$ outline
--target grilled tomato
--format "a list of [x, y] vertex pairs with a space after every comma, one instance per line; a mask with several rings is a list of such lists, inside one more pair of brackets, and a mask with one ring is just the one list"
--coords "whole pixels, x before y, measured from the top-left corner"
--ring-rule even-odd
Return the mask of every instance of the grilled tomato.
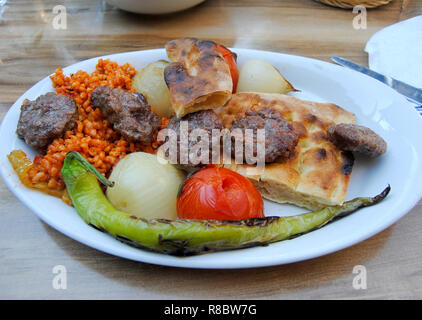
[[217, 47], [219, 51], [222, 55], [226, 62], [229, 66], [232, 79], [233, 83], [233, 93], [236, 92], [236, 89], [239, 77], [239, 72], [237, 67], [236, 58], [237, 58], [236, 54], [229, 50], [229, 49], [222, 45], [218, 44]]
[[206, 168], [199, 170], [185, 181], [177, 200], [177, 213], [179, 218], [184, 219], [200, 219], [223, 220], [238, 220], [252, 218], [260, 218], [264, 217], [263, 200], [259, 192], [247, 178], [231, 170], [211, 165]]

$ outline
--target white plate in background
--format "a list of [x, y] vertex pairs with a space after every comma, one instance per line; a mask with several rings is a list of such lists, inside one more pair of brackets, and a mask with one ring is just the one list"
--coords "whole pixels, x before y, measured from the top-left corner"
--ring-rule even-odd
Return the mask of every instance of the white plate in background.
[[206, 0], [140, 0], [106, 0], [107, 3], [118, 8], [123, 10], [128, 11], [135, 13], [148, 14], [165, 14], [172, 13], [188, 9], [201, 3]]

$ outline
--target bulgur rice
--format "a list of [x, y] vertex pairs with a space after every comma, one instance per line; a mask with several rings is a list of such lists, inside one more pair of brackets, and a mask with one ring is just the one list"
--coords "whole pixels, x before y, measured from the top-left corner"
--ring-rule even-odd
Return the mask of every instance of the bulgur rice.
[[[27, 175], [25, 185], [31, 184], [35, 188], [53, 195], [66, 195], [64, 193], [47, 192], [65, 190], [65, 185], [61, 177], [61, 170], [65, 156], [70, 151], [78, 151], [103, 174], [108, 175], [113, 166], [128, 153], [140, 151], [152, 153], [159, 147], [157, 140], [150, 145], [128, 142], [116, 132], [113, 129], [110, 123], [103, 115], [100, 109], [94, 108], [90, 102], [91, 93], [98, 86], [105, 85], [134, 92], [131, 85], [133, 77], [137, 71], [128, 63], [121, 65], [109, 60], [99, 59], [95, 71], [90, 74], [84, 71], [79, 71], [69, 76], [64, 75], [62, 69], [58, 68], [50, 78], [57, 94], [63, 94], [74, 99], [78, 107], [79, 119], [73, 130], [67, 131], [63, 137], [55, 139], [47, 148], [46, 154], [36, 156], [32, 164], [25, 171]], [[162, 128], [168, 123], [168, 118], [162, 118]], [[63, 198], [67, 202], [67, 197]]]

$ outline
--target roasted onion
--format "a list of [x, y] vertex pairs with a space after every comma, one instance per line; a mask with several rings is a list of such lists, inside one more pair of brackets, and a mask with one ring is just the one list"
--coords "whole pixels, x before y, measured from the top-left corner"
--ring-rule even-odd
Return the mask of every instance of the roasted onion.
[[140, 152], [136, 152], [128, 155], [118, 162], [114, 168], [109, 178], [110, 181], [114, 182], [114, 187], [107, 187], [106, 194], [111, 203], [120, 210], [131, 214], [137, 217], [150, 218], [177, 219], [177, 214], [176, 203], [178, 190], [180, 185], [184, 179], [184, 174], [180, 171], [170, 164], [164, 164], [158, 160], [156, 155]]

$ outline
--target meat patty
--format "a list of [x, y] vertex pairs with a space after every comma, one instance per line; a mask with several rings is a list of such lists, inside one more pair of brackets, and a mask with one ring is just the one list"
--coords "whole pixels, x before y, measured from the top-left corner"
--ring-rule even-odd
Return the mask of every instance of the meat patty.
[[107, 86], [98, 86], [92, 93], [90, 100], [93, 106], [100, 109], [113, 126], [114, 130], [122, 135], [127, 141], [134, 142], [149, 143], [153, 141], [154, 135], [161, 125], [161, 120], [159, 116], [153, 112], [147, 102], [146, 98], [141, 93], [134, 93], [120, 89], [114, 89]]
[[73, 99], [67, 96], [51, 92], [40, 96], [35, 101], [25, 100], [22, 105], [16, 132], [18, 136], [22, 139], [29, 145], [43, 152], [54, 139], [62, 136], [67, 131], [73, 129], [78, 119], [78, 109]]
[[[243, 149], [245, 149], [245, 129], [253, 129], [253, 135], [254, 157], [256, 157], [257, 153], [256, 147], [258, 142], [257, 129], [265, 129], [265, 162], [268, 163], [274, 162], [277, 158], [289, 158], [294, 151], [299, 139], [298, 135], [294, 130], [291, 124], [283, 118], [279, 112], [271, 108], [264, 108], [258, 111], [248, 110], [242, 118], [235, 120], [232, 124], [232, 130], [239, 128], [243, 131]], [[235, 143], [232, 143], [232, 155], [235, 156]], [[235, 140], [234, 136], [231, 140]]]
[[327, 131], [327, 138], [335, 145], [342, 150], [356, 152], [364, 154], [370, 157], [376, 157], [386, 152], [387, 144], [383, 138], [370, 129], [366, 127], [354, 124], [346, 124], [342, 123], [342, 124], [331, 125]]
[[[224, 128], [222, 123], [215, 113], [211, 110], [204, 110], [192, 113], [191, 113], [181, 118], [175, 116], [171, 118], [166, 128], [174, 131], [177, 136], [177, 161], [183, 168], [188, 170], [201, 167], [213, 162], [212, 159], [212, 149], [213, 145], [220, 147], [220, 135], [213, 137], [212, 130], [215, 129], [221, 130]], [[208, 141], [205, 142], [208, 147], [208, 156], [205, 160], [206, 155], [201, 157], [203, 148], [199, 148], [199, 146], [204, 146], [204, 144], [197, 145], [201, 140], [202, 138], [191, 141], [194, 137], [193, 135], [199, 135], [199, 132], [195, 133], [194, 129], [202, 129], [207, 135]], [[184, 125], [187, 125], [187, 130], [181, 132], [181, 124], [185, 121]], [[181, 138], [185, 139], [186, 143], [181, 143]], [[166, 157], [171, 158], [171, 156], [167, 151]]]

